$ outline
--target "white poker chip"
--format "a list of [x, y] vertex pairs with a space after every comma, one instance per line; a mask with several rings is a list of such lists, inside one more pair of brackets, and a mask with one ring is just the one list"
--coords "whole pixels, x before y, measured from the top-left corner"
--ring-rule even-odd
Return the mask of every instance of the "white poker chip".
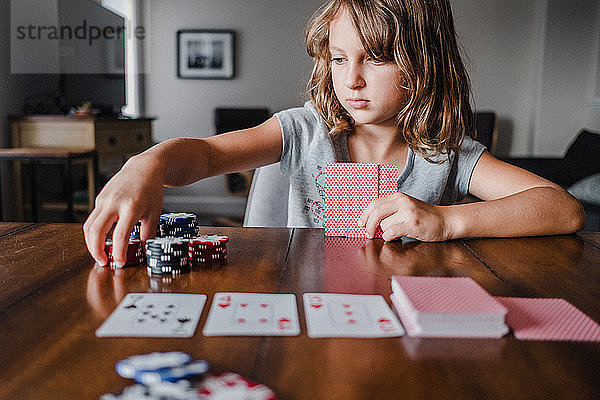
[[209, 364], [203, 360], [194, 360], [182, 365], [178, 366], [155, 369], [156, 370], [137, 371], [135, 375], [135, 381], [142, 384], [149, 385], [153, 385], [162, 382], [175, 382], [188, 377], [205, 374], [209, 369]]
[[132, 379], [136, 377], [136, 372], [140, 371], [157, 370], [155, 369], [174, 367], [187, 363], [191, 360], [191, 356], [189, 354], [181, 352], [157, 352], [147, 354], [134, 356], [118, 361], [115, 367], [117, 373], [122, 377]]

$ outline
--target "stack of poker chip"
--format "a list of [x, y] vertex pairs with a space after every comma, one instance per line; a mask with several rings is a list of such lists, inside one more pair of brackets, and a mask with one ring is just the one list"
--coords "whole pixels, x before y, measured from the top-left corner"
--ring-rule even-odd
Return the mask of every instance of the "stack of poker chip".
[[229, 240], [228, 236], [220, 235], [200, 235], [189, 240], [189, 246], [188, 253], [191, 266], [206, 265], [204, 264], [223, 262], [227, 259], [227, 249], [226, 244]]
[[[137, 266], [144, 263], [146, 259], [144, 255], [144, 249], [143, 242], [138, 239], [134, 239], [130, 238], [128, 244], [126, 260], [124, 267]], [[105, 251], [108, 257], [109, 261], [108, 265], [112, 268], [117, 267], [113, 257], [113, 244], [112, 240], [108, 239], [105, 242]]]
[[163, 352], [137, 355], [118, 361], [115, 368], [120, 377], [136, 380], [137, 384], [124, 389], [121, 394], [106, 394], [101, 396], [99, 400], [133, 400], [148, 399], [165, 400], [169, 399], [186, 400], [200, 400], [198, 390], [191, 384], [190, 379], [206, 374], [209, 369], [209, 364], [203, 360], [193, 360], [188, 354], [180, 352]]
[[150, 274], [176, 274], [189, 271], [190, 269], [188, 258], [188, 239], [170, 237], [158, 238], [146, 240], [147, 269]]
[[276, 400], [276, 395], [271, 389], [264, 385], [250, 380], [236, 373], [227, 372], [216, 375], [209, 375], [209, 364], [203, 360], [194, 360], [190, 355], [180, 352], [158, 352], [149, 354], [137, 355], [118, 361], [115, 367], [116, 371], [121, 377], [135, 380], [136, 384], [125, 388], [122, 393], [116, 395], [109, 393], [101, 396], [99, 400], [132, 400], [149, 399], [164, 400], [168, 399], [187, 400], [247, 399], [252, 400]]
[[167, 237], [190, 238], [196, 236], [198, 229], [198, 224], [195, 213], [167, 213], [161, 215], [160, 218], [159, 228], [161, 237]]

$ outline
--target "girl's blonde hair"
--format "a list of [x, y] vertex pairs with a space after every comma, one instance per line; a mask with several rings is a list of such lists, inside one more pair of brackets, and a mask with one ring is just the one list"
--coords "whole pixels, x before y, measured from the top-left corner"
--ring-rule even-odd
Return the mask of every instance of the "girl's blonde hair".
[[330, 135], [351, 131], [354, 123], [353, 119], [340, 103], [334, 92], [331, 74], [331, 55], [329, 49], [329, 23], [334, 19], [341, 8], [348, 10], [366, 53], [377, 61], [393, 62], [399, 67], [403, 77], [402, 86], [407, 92], [406, 104], [397, 116], [397, 124], [406, 141], [413, 151], [429, 160], [433, 157], [458, 149], [466, 133], [473, 133], [473, 115], [469, 100], [470, 94], [470, 82], [459, 51], [449, 0], [329, 0], [319, 8], [311, 18], [306, 29], [306, 41], [308, 54], [314, 58], [314, 66], [308, 86], [308, 94], [330, 130]]

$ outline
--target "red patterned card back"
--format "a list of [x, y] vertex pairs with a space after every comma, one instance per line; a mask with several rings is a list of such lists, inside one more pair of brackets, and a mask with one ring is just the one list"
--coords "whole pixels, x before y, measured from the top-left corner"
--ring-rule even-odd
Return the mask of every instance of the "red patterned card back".
[[580, 310], [565, 300], [557, 298], [530, 298], [496, 297], [508, 310], [506, 321], [507, 325], [513, 330], [514, 335], [517, 339], [528, 340], [579, 341], [600, 341], [600, 325]]
[[325, 236], [367, 237], [365, 228], [358, 226], [358, 220], [370, 202], [378, 197], [378, 185], [379, 171], [378, 164], [370, 163], [331, 163], [325, 165], [326, 184], [325, 189], [326, 212], [325, 223]]
[[507, 309], [472, 279], [468, 277], [434, 277], [412, 276], [392, 276], [392, 287], [394, 292], [401, 290], [411, 303], [413, 309], [421, 313], [481, 314], [506, 314]]

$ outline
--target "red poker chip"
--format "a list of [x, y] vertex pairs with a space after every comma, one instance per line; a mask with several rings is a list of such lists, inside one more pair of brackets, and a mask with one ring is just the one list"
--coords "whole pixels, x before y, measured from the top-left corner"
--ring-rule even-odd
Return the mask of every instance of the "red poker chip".
[[211, 246], [222, 245], [228, 242], [229, 240], [228, 236], [222, 235], [209, 235], [203, 234], [205, 235], [200, 235], [190, 239], [190, 246], [197, 245], [209, 245]]
[[197, 256], [201, 257], [205, 256], [222, 255], [226, 255], [227, 253], [227, 251], [209, 252], [193, 252], [192, 251], [188, 252], [189, 257], [193, 256]]
[[207, 400], [226, 399], [265, 400], [276, 400], [275, 394], [271, 389], [264, 385], [249, 380], [238, 374], [229, 372], [214, 376], [210, 376], [204, 379], [198, 389], [198, 393], [202, 398]]

